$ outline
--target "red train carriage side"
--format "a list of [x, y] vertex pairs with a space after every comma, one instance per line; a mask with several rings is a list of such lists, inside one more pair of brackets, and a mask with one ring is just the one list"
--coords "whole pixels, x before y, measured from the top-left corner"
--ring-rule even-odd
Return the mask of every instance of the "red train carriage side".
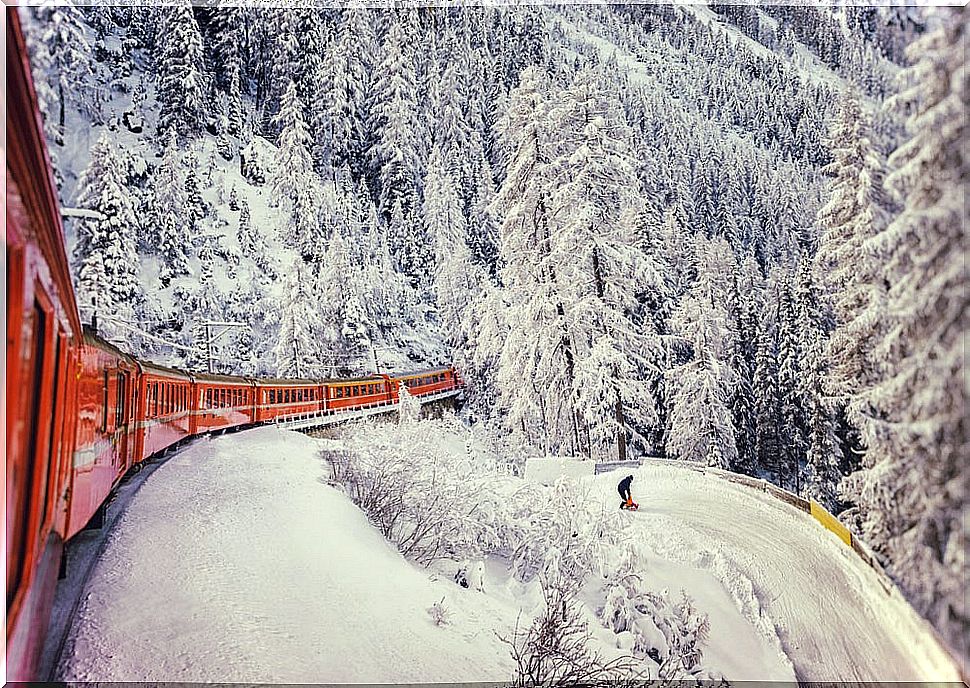
[[191, 405], [193, 394], [193, 376], [185, 372], [148, 363], [142, 363], [142, 372], [139, 393], [138, 429], [136, 460], [143, 460], [191, 436]]
[[396, 399], [396, 395], [392, 396], [390, 392], [389, 379], [385, 376], [352, 379], [330, 380], [324, 382], [323, 386], [326, 391], [327, 408], [333, 411], [352, 408], [373, 406], [384, 403], [393, 403]]
[[205, 374], [195, 375], [192, 396], [192, 421], [190, 425], [190, 435], [233, 428], [251, 424], [256, 421], [255, 406], [255, 382], [249, 379], [232, 376]]
[[394, 394], [397, 395], [398, 385], [403, 384], [407, 387], [409, 393], [415, 396], [423, 396], [453, 389], [458, 385], [454, 369], [449, 367], [433, 369], [400, 375], [394, 378]]
[[136, 360], [85, 329], [78, 381], [76, 446], [73, 464], [74, 478], [67, 532], [67, 538], [82, 529], [96, 512], [114, 486], [132, 464], [141, 458], [137, 453], [136, 431], [138, 422], [139, 365]]
[[71, 456], [74, 448], [75, 392], [78, 347], [82, 334], [64, 250], [62, 229], [17, 12], [8, 7], [6, 32], [7, 90], [6, 127], [6, 330], [6, 380], [3, 404], [6, 415], [6, 680], [29, 680], [44, 640], [63, 544], [69, 495]]
[[256, 422], [272, 421], [277, 417], [324, 411], [324, 396], [319, 382], [308, 380], [261, 379], [256, 381], [257, 406], [256, 413]]

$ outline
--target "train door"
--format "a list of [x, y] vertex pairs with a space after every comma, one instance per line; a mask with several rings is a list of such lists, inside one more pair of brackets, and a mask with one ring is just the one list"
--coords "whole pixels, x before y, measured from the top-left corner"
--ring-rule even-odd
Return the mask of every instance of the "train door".
[[133, 416], [132, 410], [134, 402], [130, 371], [119, 369], [116, 375], [116, 387], [115, 426], [118, 437], [115, 456], [116, 462], [115, 467], [119, 476], [123, 474], [130, 464], [130, 455], [133, 443], [129, 434]]
[[19, 379], [26, 393], [18, 398], [17, 406], [9, 408], [9, 413], [18, 416], [18, 431], [8, 447], [7, 462], [7, 573], [6, 578], [8, 619], [17, 616], [13, 604], [22, 600], [17, 595], [24, 590], [32, 572], [33, 557], [45, 527], [50, 504], [48, 485], [52, 450], [56, 428], [54, 406], [58, 391], [55, 367], [60, 354], [59, 339], [52, 305], [46, 295], [35, 286], [35, 302], [28, 318], [29, 336], [22, 331], [7, 334], [21, 337], [18, 349], [19, 360], [12, 362], [8, 373]]

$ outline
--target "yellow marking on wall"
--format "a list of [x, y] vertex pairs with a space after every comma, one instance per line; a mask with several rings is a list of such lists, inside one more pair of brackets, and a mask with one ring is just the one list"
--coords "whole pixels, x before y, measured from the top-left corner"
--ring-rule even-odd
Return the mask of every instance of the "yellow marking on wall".
[[810, 507], [812, 516], [822, 524], [826, 528], [835, 533], [847, 545], [851, 547], [852, 543], [850, 531], [830, 513], [823, 507], [814, 500], [811, 500]]

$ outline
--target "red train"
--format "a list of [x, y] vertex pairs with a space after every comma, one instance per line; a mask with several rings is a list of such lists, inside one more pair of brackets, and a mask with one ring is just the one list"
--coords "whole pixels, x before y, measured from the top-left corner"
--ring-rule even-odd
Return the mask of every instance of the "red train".
[[246, 427], [293, 415], [342, 413], [355, 409], [397, 403], [400, 384], [418, 397], [458, 388], [461, 382], [452, 367], [440, 368], [397, 376], [381, 375], [355, 379], [325, 380], [259, 379], [190, 373], [137, 360], [81, 326], [68, 270], [59, 211], [16, 9], [7, 8], [7, 187], [6, 206], [7, 290], [6, 447], [7, 681], [35, 680], [36, 662], [45, 639], [64, 543], [87, 525], [98, 520], [109, 494], [132, 466], [195, 435]]

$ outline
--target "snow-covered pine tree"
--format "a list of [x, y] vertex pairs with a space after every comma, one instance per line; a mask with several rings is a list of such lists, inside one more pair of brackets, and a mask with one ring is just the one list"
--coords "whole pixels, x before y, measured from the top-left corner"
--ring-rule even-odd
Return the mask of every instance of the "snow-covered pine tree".
[[508, 330], [501, 354], [496, 378], [509, 429], [524, 441], [543, 448], [547, 453], [574, 453], [580, 448], [579, 425], [572, 397], [575, 378], [575, 356], [566, 325], [564, 303], [559, 295], [561, 284], [550, 256], [551, 204], [548, 165], [554, 154], [548, 120], [548, 94], [550, 87], [547, 75], [537, 67], [522, 71], [519, 85], [511, 92], [506, 109], [498, 124], [500, 140], [505, 157], [506, 176], [493, 203], [496, 216], [501, 218], [500, 233], [501, 280], [513, 308], [507, 315]]
[[207, 320], [222, 320], [224, 315], [223, 309], [224, 305], [223, 298], [216, 284], [214, 275], [215, 247], [216, 237], [207, 236], [200, 239], [199, 256], [199, 276], [197, 286], [193, 295], [190, 309], [196, 322], [201, 322]]
[[315, 291], [316, 319], [319, 325], [316, 335], [320, 349], [320, 363], [329, 375], [361, 374], [370, 368], [370, 348], [372, 341], [373, 325], [367, 320], [367, 311], [361, 298], [364, 293], [361, 266], [352, 256], [352, 248], [344, 234], [345, 229], [338, 228], [330, 237], [328, 247], [322, 261]]
[[804, 430], [805, 454], [800, 493], [817, 501], [833, 511], [838, 511], [838, 489], [844, 457], [837, 431], [839, 427], [839, 415], [836, 407], [825, 391], [825, 379], [829, 360], [824, 353], [825, 341], [822, 328], [823, 310], [819, 291], [815, 284], [811, 264], [805, 258], [798, 267], [794, 292], [795, 304], [795, 321], [800, 343], [800, 372], [797, 389]]
[[670, 321], [672, 333], [686, 342], [691, 349], [691, 359], [668, 372], [670, 403], [669, 427], [666, 446], [668, 455], [718, 468], [734, 469], [737, 462], [737, 445], [731, 405], [736, 376], [730, 365], [733, 352], [737, 345], [727, 309], [728, 289], [724, 277], [732, 274], [736, 267], [733, 252], [725, 239], [717, 237], [707, 242], [698, 236], [697, 253], [698, 275], [697, 282], [680, 302]]
[[427, 290], [433, 273], [433, 250], [420, 217], [420, 210], [416, 198], [409, 201], [398, 198], [394, 203], [387, 226], [387, 243], [399, 271], [406, 276], [412, 288], [422, 292]]
[[644, 381], [648, 374], [660, 371], [663, 355], [659, 337], [651, 321], [634, 322], [637, 288], [643, 280], [638, 272], [646, 263], [634, 239], [639, 193], [633, 155], [628, 146], [629, 131], [618, 102], [602, 87], [605, 75], [589, 68], [580, 72], [551, 109], [548, 118], [556, 156], [548, 171], [551, 224], [549, 262], [555, 265], [576, 367], [573, 396], [577, 415], [583, 418], [591, 444], [598, 450], [615, 444], [619, 460], [625, 459], [628, 428], [631, 421], [639, 428], [654, 429], [658, 421], [653, 395]]
[[[322, 175], [330, 177], [345, 164], [360, 174], [363, 169], [363, 157], [366, 143], [365, 122], [365, 105], [369, 90], [370, 68], [362, 41], [376, 40], [365, 9], [350, 9], [343, 11], [338, 36], [328, 50], [327, 59], [323, 61], [320, 77], [320, 90], [322, 97], [312, 104], [312, 121], [315, 140], [314, 159]], [[363, 35], [355, 33], [363, 30]]]
[[310, 271], [302, 261], [298, 259], [293, 262], [284, 280], [283, 297], [280, 306], [280, 327], [273, 352], [276, 362], [276, 374], [281, 377], [303, 378], [317, 375], [320, 369], [319, 350], [319, 335], [322, 326], [318, 317], [316, 296], [311, 290]]
[[819, 211], [817, 219], [821, 240], [815, 260], [816, 279], [824, 286], [833, 311], [834, 327], [826, 346], [826, 356], [830, 363], [826, 377], [826, 390], [842, 404], [851, 406], [850, 415], [854, 415], [853, 396], [870, 384], [879, 371], [879, 364], [871, 352], [881, 325], [880, 310], [885, 290], [878, 276], [880, 265], [877, 257], [864, 247], [885, 226], [887, 201], [882, 192], [883, 164], [871, 139], [869, 121], [855, 93], [849, 90], [844, 97], [830, 136], [829, 145], [834, 160], [821, 171], [831, 177], [828, 187], [829, 199]]
[[884, 557], [890, 571], [914, 606], [931, 621], [960, 657], [970, 654], [970, 614], [966, 593], [968, 543], [966, 525], [970, 476], [965, 464], [970, 452], [970, 430], [967, 413], [967, 371], [966, 334], [970, 328], [969, 286], [966, 257], [970, 252], [967, 188], [970, 170], [965, 144], [970, 136], [966, 114], [967, 91], [968, 15], [966, 7], [942, 10], [940, 27], [916, 39], [906, 52], [914, 64], [902, 73], [903, 92], [897, 97], [911, 112], [907, 125], [911, 137], [890, 156], [887, 185], [903, 201], [903, 209], [868, 245], [885, 262], [881, 277], [890, 286], [886, 298], [886, 326], [873, 351], [885, 364], [874, 384], [862, 393], [867, 409], [862, 429], [867, 449], [862, 470], [846, 479], [845, 492], [859, 504], [866, 539]]
[[777, 271], [773, 271], [767, 281], [758, 324], [753, 388], [755, 410], [757, 473], [767, 473], [775, 483], [780, 481], [783, 459], [783, 446], [786, 439], [781, 411], [782, 401], [779, 387], [778, 334], [779, 288]]
[[204, 59], [202, 38], [190, 5], [186, 3], [169, 8], [163, 15], [161, 52], [156, 69], [156, 95], [159, 105], [157, 134], [161, 137], [172, 131], [182, 140], [200, 135], [205, 124], [207, 86], [204, 68]]
[[471, 135], [469, 146], [470, 152], [467, 178], [471, 184], [466, 205], [466, 215], [468, 219], [467, 234], [469, 247], [475, 260], [486, 269], [489, 274], [494, 275], [497, 268], [497, 247], [498, 243], [496, 221], [489, 208], [496, 194], [493, 169], [488, 160], [481, 135], [475, 130]]
[[419, 148], [422, 132], [419, 120], [412, 54], [415, 38], [408, 30], [410, 23], [399, 16], [394, 19], [385, 37], [381, 49], [371, 96], [370, 112], [373, 143], [369, 153], [373, 178], [377, 180], [378, 208], [387, 220], [400, 201], [402, 213], [415, 212], [416, 186], [421, 176]]
[[291, 81], [285, 92], [280, 110], [273, 124], [280, 129], [280, 134], [271, 183], [273, 197], [286, 214], [281, 234], [288, 245], [299, 251], [305, 261], [318, 259], [323, 250], [318, 214], [320, 199], [320, 182], [314, 170], [310, 153], [312, 141], [305, 122], [303, 107], [298, 95], [296, 83]]
[[46, 53], [43, 58], [48, 70], [45, 80], [56, 94], [57, 110], [55, 125], [55, 141], [60, 145], [64, 144], [66, 106], [70, 102], [89, 115], [96, 113], [98, 106], [98, 90], [93, 84], [92, 64], [93, 58], [91, 47], [85, 35], [85, 29], [80, 11], [69, 1], [63, 3], [42, 5], [33, 9], [34, 19], [33, 25], [37, 31]]
[[151, 223], [157, 234], [154, 248], [162, 259], [160, 278], [163, 286], [167, 286], [172, 279], [189, 274], [187, 254], [186, 229], [187, 224], [184, 214], [187, 204], [187, 196], [185, 185], [184, 163], [174, 132], [169, 131], [162, 158], [154, 178], [154, 198], [152, 206], [155, 215]]
[[[138, 222], [130, 192], [126, 185], [121, 161], [110, 141], [108, 134], [104, 131], [92, 148], [89, 163], [79, 178], [76, 202], [77, 207], [95, 211], [100, 214], [100, 218], [83, 218], [77, 224], [78, 239], [74, 253], [75, 270], [80, 305], [85, 318], [95, 315], [131, 321], [134, 314], [134, 306], [143, 298], [137, 277], [138, 259], [135, 248], [135, 232]], [[109, 322], [104, 328], [109, 337], [123, 333], [124, 329], [112, 327]]]
[[466, 242], [466, 225], [457, 188], [457, 181], [446, 168], [441, 146], [436, 144], [432, 151], [424, 184], [423, 217], [427, 234], [434, 241], [436, 271], [434, 277], [434, 286], [438, 309], [438, 322], [447, 344], [459, 353], [466, 350], [466, 335], [462, 330], [463, 316], [479, 289], [482, 276], [472, 260], [472, 256]]
[[753, 475], [757, 464], [756, 441], [757, 437], [756, 410], [754, 387], [758, 327], [757, 323], [761, 305], [762, 278], [757, 264], [752, 255], [748, 254], [743, 259], [734, 276], [730, 298], [730, 311], [733, 321], [732, 326], [737, 336], [730, 363], [735, 373], [735, 384], [732, 397], [732, 408], [737, 448], [737, 461], [732, 470]]
[[803, 401], [800, 390], [804, 362], [801, 344], [802, 333], [799, 329], [798, 316], [795, 295], [794, 276], [789, 268], [779, 268], [780, 281], [778, 293], [777, 325], [778, 379], [782, 440], [777, 481], [780, 486], [800, 494], [803, 469], [807, 448], [807, 426]]

